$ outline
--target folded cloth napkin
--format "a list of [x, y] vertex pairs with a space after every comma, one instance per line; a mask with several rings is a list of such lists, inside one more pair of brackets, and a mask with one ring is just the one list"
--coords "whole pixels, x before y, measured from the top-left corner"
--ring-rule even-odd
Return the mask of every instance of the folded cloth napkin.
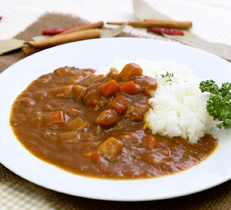
[[[187, 210], [200, 210], [231, 209], [231, 181], [230, 181], [206, 191], [187, 196], [171, 199], [157, 201], [141, 202], [118, 202], [102, 201], [77, 197], [56, 192], [44, 188], [32, 183], [16, 175], [0, 164], [0, 183], [11, 183], [20, 187], [28, 188], [42, 196], [49, 202], [54, 209], [76, 210], [80, 209], [89, 210], [110, 210], [143, 209], [147, 210], [160, 209], [165, 210], [169, 209], [174, 210], [182, 209]], [[32, 36], [40, 35], [42, 30], [58, 27], [70, 27], [79, 23], [85, 24], [86, 22], [80, 18], [69, 15], [57, 14], [45, 14], [36, 22], [31, 25], [23, 32], [16, 36], [17, 39], [30, 40]], [[24, 57], [20, 50], [15, 52], [6, 54], [0, 57], [0, 72], [4, 71], [8, 67]], [[28, 209], [33, 209], [35, 205], [34, 201], [30, 201], [25, 197], [20, 197], [21, 209], [25, 209], [22, 203], [24, 202]], [[134, 36], [134, 35], [127, 33], [122, 33], [121, 36]], [[86, 186], [92, 191], [91, 186]], [[151, 186], [155, 191], [155, 186]]]

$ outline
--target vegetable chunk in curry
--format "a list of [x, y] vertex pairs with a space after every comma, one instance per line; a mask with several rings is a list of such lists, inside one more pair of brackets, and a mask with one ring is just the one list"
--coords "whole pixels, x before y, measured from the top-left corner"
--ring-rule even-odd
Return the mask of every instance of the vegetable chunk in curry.
[[144, 75], [140, 66], [134, 63], [128, 63], [120, 72], [112, 67], [107, 75], [95, 75], [95, 69], [81, 69], [73, 67], [58, 68], [52, 73], [40, 77], [34, 81], [18, 96], [13, 105], [10, 120], [13, 131], [20, 142], [33, 154], [39, 158], [63, 169], [76, 174], [93, 177], [115, 179], [128, 179], [157, 177], [174, 173], [187, 169], [205, 159], [216, 147], [217, 141], [213, 136], [208, 134], [199, 140], [197, 144], [193, 145], [181, 138], [177, 137], [170, 139], [164, 136], [153, 135], [151, 131], [145, 128], [145, 115], [151, 107], [148, 102], [151, 91], [157, 90], [157, 83], [155, 79]]

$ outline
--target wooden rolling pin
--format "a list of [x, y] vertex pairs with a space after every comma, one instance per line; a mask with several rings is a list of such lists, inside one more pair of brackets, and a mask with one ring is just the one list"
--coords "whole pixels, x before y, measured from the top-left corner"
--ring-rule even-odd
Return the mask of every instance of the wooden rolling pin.
[[[160, 20], [148, 19], [144, 21], [136, 21], [128, 22], [127, 24], [133, 27], [149, 28], [152, 27], [171, 28], [188, 29], [192, 27], [192, 22], [188, 21], [182, 21], [164, 20]], [[121, 25], [126, 23], [124, 22], [107, 22], [107, 24], [114, 25]]]

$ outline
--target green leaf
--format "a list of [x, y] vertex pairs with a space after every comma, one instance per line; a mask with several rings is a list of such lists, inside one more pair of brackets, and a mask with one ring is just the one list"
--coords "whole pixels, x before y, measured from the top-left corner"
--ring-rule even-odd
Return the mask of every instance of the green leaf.
[[227, 129], [227, 128], [231, 127], [231, 83], [227, 82], [222, 84], [221, 88], [219, 88], [215, 81], [211, 80], [207, 80], [201, 82], [199, 87], [202, 92], [209, 92], [210, 94], [209, 98], [206, 105], [207, 112], [212, 116], [214, 120], [217, 120], [221, 122], [216, 126], [219, 128], [223, 128]]

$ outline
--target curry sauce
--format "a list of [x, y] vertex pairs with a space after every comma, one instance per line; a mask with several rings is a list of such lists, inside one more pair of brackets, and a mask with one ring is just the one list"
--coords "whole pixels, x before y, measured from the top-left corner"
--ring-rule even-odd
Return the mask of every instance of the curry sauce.
[[13, 130], [17, 138], [32, 154], [41, 159], [65, 170], [80, 175], [102, 178], [119, 179], [150, 178], [176, 173], [194, 166], [209, 156], [217, 145], [217, 140], [209, 133], [199, 140], [197, 144], [191, 144], [184, 139], [177, 137], [170, 139], [164, 136], [154, 135], [146, 128], [145, 117], [146, 112], [151, 108], [148, 102], [151, 91], [155, 91], [157, 87], [156, 79], [141, 74], [142, 70], [137, 64], [127, 64], [120, 73], [113, 67], [107, 75], [95, 75], [95, 70], [89, 69], [81, 69], [73, 67], [65, 67], [57, 69], [52, 73], [40, 77], [34, 81], [18, 96], [13, 105], [10, 121]]

